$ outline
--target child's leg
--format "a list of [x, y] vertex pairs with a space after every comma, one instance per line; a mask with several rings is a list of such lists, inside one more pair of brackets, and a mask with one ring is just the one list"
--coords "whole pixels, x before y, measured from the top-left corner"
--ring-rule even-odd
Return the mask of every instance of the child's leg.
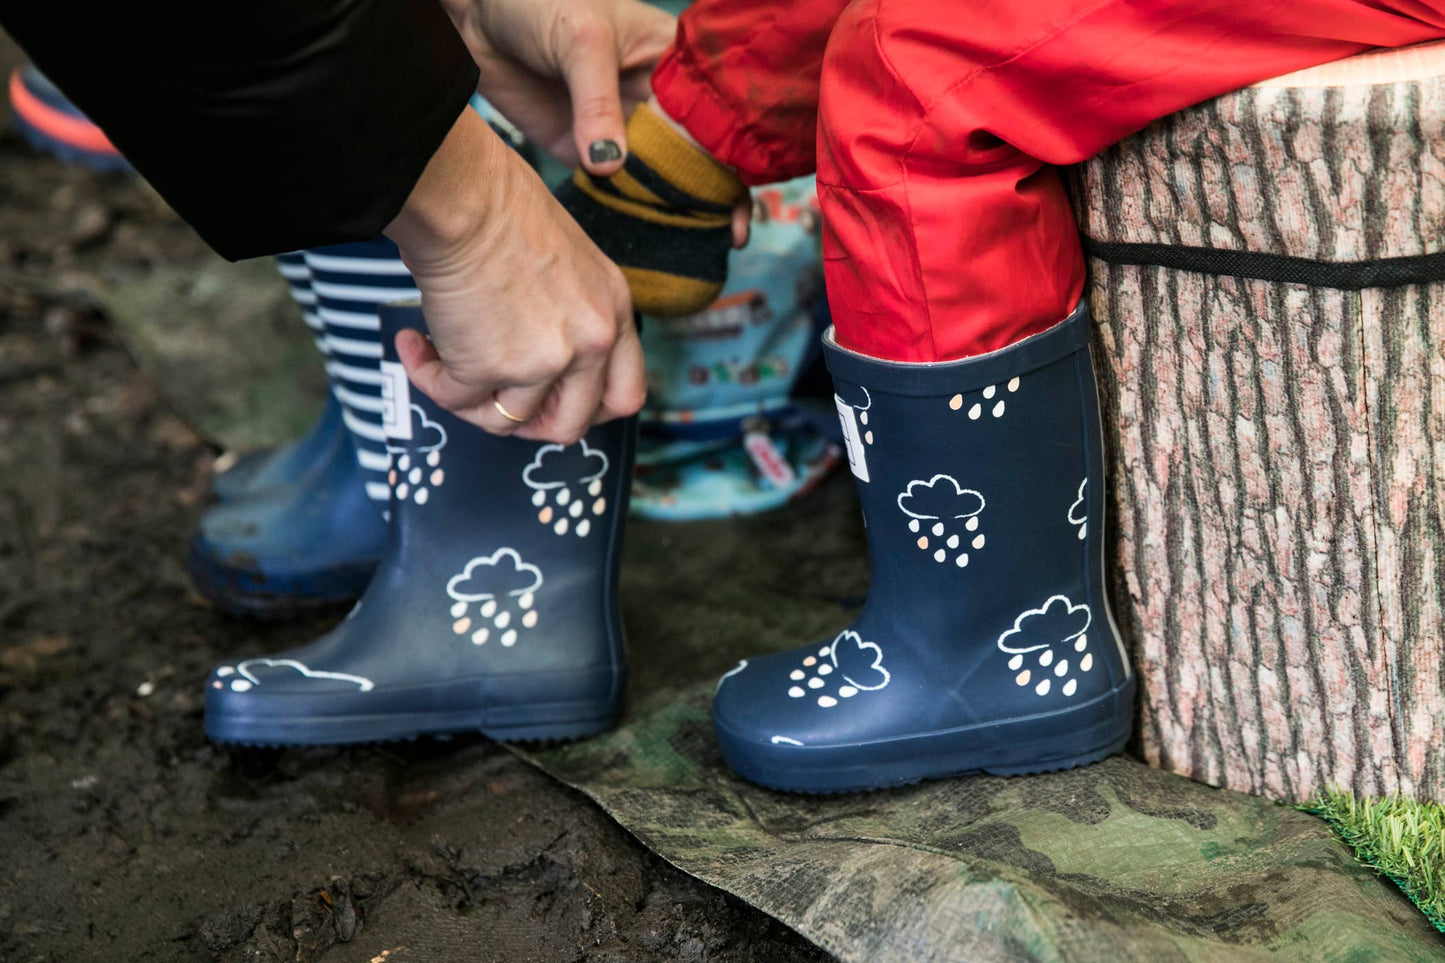
[[886, 786], [980, 770], [1001, 775], [1062, 769], [1094, 762], [1125, 746], [1131, 734], [1135, 680], [1105, 592], [1105, 480], [1085, 307], [1073, 311], [1083, 289], [1082, 257], [1069, 206], [1051, 164], [1076, 162], [1163, 114], [1254, 80], [1379, 44], [1399, 44], [1440, 34], [1439, 26], [1344, 0], [1289, 0], [1267, 4], [1149, 0], [856, 0], [834, 27], [823, 66], [818, 181], [825, 222], [825, 269], [838, 342], [823, 344], [867, 528], [872, 578], [859, 618], [833, 639], [746, 660], [720, 680], [712, 709], [720, 753], [739, 774], [773, 788], [829, 792]]
[[1401, 46], [1445, 35], [1445, 2], [1394, 0], [1368, 5], [1357, 0], [1298, 0], [1264, 5], [1208, 0], [1185, 4], [1120, 0], [981, 0], [962, 9], [946, 0], [855, 0], [835, 27], [824, 64], [818, 154], [819, 193], [825, 221], [824, 254], [829, 298], [840, 344], [866, 354], [896, 361], [944, 361], [993, 351], [1049, 327], [1068, 315], [1082, 294], [1084, 271], [1077, 229], [1054, 165], [1077, 163], [1162, 116], [1249, 83], [1379, 46]]
[[649, 314], [670, 315], [699, 311], [716, 299], [725, 281], [733, 208], [748, 197], [745, 184], [774, 182], [813, 172], [819, 79], [827, 37], [846, 0], [702, 0], [683, 13], [677, 43], [660, 64], [653, 79], [658, 105], [692, 137], [691, 141], [651, 107], [640, 107], [628, 122], [629, 155], [622, 170], [608, 178], [593, 177], [581, 170], [557, 193], [560, 200], [608, 256], [623, 268], [637, 308]]
[[654, 72], [653, 85], [659, 105], [714, 157], [737, 170], [743, 182], [752, 185], [781, 181], [814, 172], [820, 77], [828, 38], [849, 0], [699, 0], [680, 16], [677, 41]]

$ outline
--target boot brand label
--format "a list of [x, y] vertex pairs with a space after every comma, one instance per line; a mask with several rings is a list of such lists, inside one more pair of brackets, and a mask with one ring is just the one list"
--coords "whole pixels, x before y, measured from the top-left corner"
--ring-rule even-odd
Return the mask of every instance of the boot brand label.
[[870, 479], [866, 458], [865, 448], [860, 435], [857, 415], [854, 408], [846, 404], [842, 399], [835, 395], [835, 403], [838, 410], [851, 470], [858, 479], [869, 483]]
[[404, 368], [400, 363], [383, 360], [380, 364], [383, 425], [387, 439], [410, 440], [412, 436], [412, 422], [409, 395], [409, 382]]

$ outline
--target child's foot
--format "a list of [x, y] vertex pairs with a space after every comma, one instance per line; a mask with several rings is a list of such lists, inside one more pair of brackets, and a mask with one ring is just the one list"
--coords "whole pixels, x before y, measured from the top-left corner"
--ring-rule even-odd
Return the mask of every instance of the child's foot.
[[748, 192], [736, 174], [713, 159], [646, 104], [638, 107], [627, 125], [629, 153], [621, 170], [609, 177], [596, 177], [579, 168], [557, 191], [558, 198], [603, 252], [623, 269], [637, 311], [662, 316], [686, 314], [702, 310], [718, 297], [726, 279], [728, 253], [732, 246], [732, 211]]

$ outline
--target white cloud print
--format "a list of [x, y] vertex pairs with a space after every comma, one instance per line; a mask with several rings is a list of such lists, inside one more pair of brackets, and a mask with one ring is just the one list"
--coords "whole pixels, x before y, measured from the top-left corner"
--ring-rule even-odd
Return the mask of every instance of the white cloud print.
[[590, 447], [584, 438], [575, 445], [548, 444], [541, 447], [532, 462], [523, 472], [523, 480], [530, 488], [541, 490], [558, 488], [569, 485], [589, 483], [601, 478], [607, 471], [609, 463], [606, 454]]
[[883, 654], [880, 646], [875, 643], [864, 641], [856, 631], [845, 630], [836, 637], [831, 647], [830, 657], [842, 678], [859, 690], [870, 691], [884, 688], [890, 681], [890, 673], [882, 666]]
[[985, 506], [985, 500], [979, 492], [964, 488], [951, 475], [937, 474], [927, 481], [916, 480], [909, 483], [906, 490], [898, 495], [897, 504], [903, 512], [913, 518], [927, 520], [970, 518], [981, 513]]
[[[444, 427], [428, 418], [422, 408], [416, 404], [411, 404], [412, 424], [409, 447], [421, 452], [437, 451], [446, 446], [448, 438]], [[403, 446], [387, 445], [389, 451], [398, 452], [406, 450]]]
[[[1091, 610], [1087, 604], [1074, 605], [1066, 596], [1056, 595], [1049, 598], [1040, 608], [1027, 610], [1018, 616], [1012, 628], [1001, 635], [996, 643], [1001, 651], [1013, 654], [1029, 652], [1082, 639], [1091, 624]], [[1083, 648], [1081, 643], [1074, 647]]]
[[476, 602], [503, 596], [519, 597], [533, 593], [542, 585], [543, 578], [540, 569], [523, 561], [513, 548], [500, 548], [489, 557], [478, 557], [471, 560], [460, 574], [454, 576], [447, 582], [447, 594], [459, 602]]
[[860, 385], [852, 385], [838, 381], [835, 385], [835, 398], [843, 404], [859, 411], [867, 411], [871, 409], [871, 395], [868, 390]]
[[[233, 691], [243, 692], [267, 682], [283, 680], [289, 671], [308, 679], [345, 683], [357, 686], [359, 692], [367, 692], [374, 688], [374, 682], [367, 678], [351, 674], [311, 669], [297, 660], [289, 659], [256, 658], [243, 661], [234, 667], [224, 666], [218, 667], [215, 674], [220, 678], [230, 677], [229, 686]], [[217, 688], [221, 688], [219, 681], [212, 684]]]

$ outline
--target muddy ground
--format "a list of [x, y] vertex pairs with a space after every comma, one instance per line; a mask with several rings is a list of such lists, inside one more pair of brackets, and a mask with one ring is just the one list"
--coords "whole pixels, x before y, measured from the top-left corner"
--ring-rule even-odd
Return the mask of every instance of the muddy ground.
[[[772, 919], [666, 865], [586, 801], [480, 737], [339, 750], [231, 751], [211, 745], [202, 736], [200, 684], [212, 663], [231, 654], [278, 649], [326, 629], [329, 619], [267, 626], [222, 618], [190, 591], [182, 563], [188, 532], [204, 504], [215, 454], [163, 400], [84, 292], [87, 280], [108, 270], [183, 266], [204, 256], [200, 241], [140, 184], [124, 175], [95, 175], [33, 154], [12, 132], [0, 107], [0, 855], [0, 961], [146, 960], [309, 961], [827, 960], [827, 956]], [[19, 53], [0, 36], [0, 66], [7, 76]]]

